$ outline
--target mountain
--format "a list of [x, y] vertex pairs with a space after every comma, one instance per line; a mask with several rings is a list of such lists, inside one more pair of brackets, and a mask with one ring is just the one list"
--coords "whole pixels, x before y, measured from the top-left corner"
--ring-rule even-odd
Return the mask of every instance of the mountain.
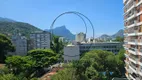
[[17, 22], [13, 20], [12, 19], [4, 18], [0, 17], [0, 22]]
[[117, 36], [124, 37], [123, 32], [124, 34], [124, 30], [122, 29], [120, 30], [116, 33], [112, 35], [110, 35], [104, 34], [97, 38], [102, 39], [104, 40], [105, 39], [115, 39]]
[[[60, 26], [62, 27], [57, 27], [53, 29], [53, 34], [58, 35], [56, 36], [61, 36], [71, 40], [74, 40], [75, 39], [75, 35], [70, 32], [65, 26]], [[48, 31], [52, 31], [50, 30], [45, 30]]]
[[29, 23], [17, 22], [13, 22], [1, 21], [0, 24], [0, 33], [7, 34], [5, 35], [12, 36], [14, 34], [19, 33], [19, 32], [23, 35], [27, 37], [29, 37], [30, 33], [36, 31], [41, 31], [41, 30], [32, 25], [28, 24]]
[[97, 38], [105, 40], [106, 39], [111, 39], [111, 36], [107, 35], [108, 34], [104, 34], [99, 37]]
[[120, 30], [119, 31], [110, 37], [113, 39], [117, 37], [117, 36], [124, 37], [123, 33], [124, 35], [124, 30], [122, 29]]

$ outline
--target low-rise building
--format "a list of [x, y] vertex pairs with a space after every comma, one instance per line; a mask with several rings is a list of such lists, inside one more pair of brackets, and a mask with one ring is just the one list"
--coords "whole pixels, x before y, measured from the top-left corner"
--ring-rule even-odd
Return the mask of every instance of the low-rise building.
[[79, 60], [80, 59], [80, 55], [79, 46], [77, 45], [69, 45], [65, 47], [64, 48], [64, 52], [63, 59], [64, 57], [64, 62], [69, 62], [73, 60]]
[[69, 62], [73, 60], [79, 60], [80, 59], [80, 55], [85, 52], [87, 52], [91, 50], [96, 50], [94, 49], [99, 50], [103, 50], [113, 52], [115, 54], [117, 54], [120, 50], [122, 47], [123, 43], [117, 42], [101, 42], [99, 43], [77, 43], [73, 45], [69, 45], [65, 47], [64, 48], [64, 53], [63, 58], [64, 56], [64, 62]]
[[18, 35], [14, 35], [12, 36], [12, 40], [11, 40], [13, 44], [14, 45], [16, 50], [15, 51], [15, 52], [9, 54], [15, 55], [19, 55], [23, 56], [27, 54], [27, 38], [25, 36], [21, 36], [19, 33]]
[[82, 43], [78, 44], [80, 49], [81, 54], [82, 53], [85, 52], [96, 49], [97, 50], [103, 50], [112, 52], [116, 54], [117, 54], [122, 47], [123, 43], [117, 42], [99, 42], [95, 43]]
[[38, 31], [40, 32], [35, 32], [30, 34], [30, 49], [46, 49], [50, 48], [50, 33], [46, 31]]

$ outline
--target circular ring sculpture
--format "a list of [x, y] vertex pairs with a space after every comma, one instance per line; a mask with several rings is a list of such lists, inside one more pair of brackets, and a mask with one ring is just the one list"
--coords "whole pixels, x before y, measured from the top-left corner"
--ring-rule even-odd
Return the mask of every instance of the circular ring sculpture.
[[[66, 14], [74, 14], [78, 16], [83, 22], [85, 26], [86, 30], [85, 34], [87, 34], [87, 25], [84, 19], [85, 18], [86, 19], [88, 20], [92, 28], [93, 32], [93, 41], [94, 39], [94, 33], [95, 35], [94, 31], [94, 27], [90, 19], [81, 13], [74, 11], [67, 11], [69, 12], [65, 12], [56, 17], [52, 23], [50, 27], [51, 33], [51, 42], [53, 39], [53, 29], [54, 25], [58, 18]], [[68, 56], [70, 55], [65, 55], [63, 56], [74, 57], [79, 56], [81, 55]], [[92, 43], [91, 43], [89, 49], [88, 47], [88, 51], [92, 45]], [[83, 17], [84, 17], [84, 18], [83, 18]]]

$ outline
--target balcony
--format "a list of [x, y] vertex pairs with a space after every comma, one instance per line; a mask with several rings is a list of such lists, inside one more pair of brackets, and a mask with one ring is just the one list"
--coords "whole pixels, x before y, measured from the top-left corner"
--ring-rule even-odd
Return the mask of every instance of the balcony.
[[128, 41], [128, 44], [137, 45], [138, 44], [138, 40], [136, 39], [132, 39]]
[[124, 33], [124, 36], [127, 37], [128, 35], [128, 33]]
[[138, 72], [141, 77], [142, 75], [142, 69], [139, 69], [139, 72]]
[[[142, 45], [142, 39], [138, 39], [138, 45]], [[142, 50], [141, 51], [142, 53]]]
[[142, 1], [141, 0], [135, 5], [138, 6], [142, 3]]
[[138, 71], [137, 67], [133, 65], [130, 63], [129, 67], [132, 71], [133, 72], [137, 74], [138, 72]]
[[130, 14], [128, 18], [127, 19], [128, 22], [130, 20], [137, 16], [137, 11], [134, 10], [133, 14]]
[[128, 60], [124, 60], [125, 63], [128, 64], [129, 64]]
[[130, 79], [128, 80], [140, 80], [138, 76], [139, 75], [133, 74], [129, 75]]
[[[127, 13], [133, 9], [135, 6], [136, 8], [136, 2], [135, 1], [131, 2], [131, 3], [126, 6], [128, 7], [125, 7], [124, 11], [125, 9], [125, 13]], [[125, 15], [125, 14], [124, 13], [124, 15]]]
[[124, 39], [124, 42], [128, 42], [128, 39]]
[[130, 54], [126, 53], [124, 54], [126, 58], [129, 58], [129, 55]]
[[142, 48], [138, 49], [138, 53], [141, 57], [142, 55]]
[[138, 52], [136, 48], [130, 48], [129, 47], [128, 52], [134, 55], [138, 55]]
[[130, 55], [129, 58], [130, 61], [136, 64], [138, 64], [139, 58], [135, 56]]
[[129, 22], [131, 23], [127, 26], [125, 27], [130, 28], [136, 26], [137, 26], [137, 20], [133, 20], [135, 21]]
[[139, 65], [142, 66], [142, 56], [140, 56], [139, 61]]

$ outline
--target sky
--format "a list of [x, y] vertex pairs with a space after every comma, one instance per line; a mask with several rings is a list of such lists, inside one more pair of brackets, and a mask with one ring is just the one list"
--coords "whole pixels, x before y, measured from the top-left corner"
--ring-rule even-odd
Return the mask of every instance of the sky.
[[[81, 13], [88, 17], [90, 19], [94, 26], [95, 36], [99, 36], [103, 34], [106, 34], [111, 35], [117, 32], [118, 30], [123, 29], [123, 0], [0, 0], [0, 17], [9, 18], [17, 21], [24, 22], [28, 23], [37, 27], [43, 30], [48, 29], [50, 29], [50, 27], [53, 21], [56, 17], [62, 13], [70, 11], [76, 11]], [[81, 18], [74, 14], [65, 14], [57, 19], [53, 27], [55, 28], [60, 26], [65, 25], [67, 29], [68, 29], [74, 34], [81, 32], [85, 32], [86, 29], [82, 20]], [[91, 37], [93, 32], [93, 31], [91, 26], [87, 20], [85, 20], [87, 24], [87, 36]]]

